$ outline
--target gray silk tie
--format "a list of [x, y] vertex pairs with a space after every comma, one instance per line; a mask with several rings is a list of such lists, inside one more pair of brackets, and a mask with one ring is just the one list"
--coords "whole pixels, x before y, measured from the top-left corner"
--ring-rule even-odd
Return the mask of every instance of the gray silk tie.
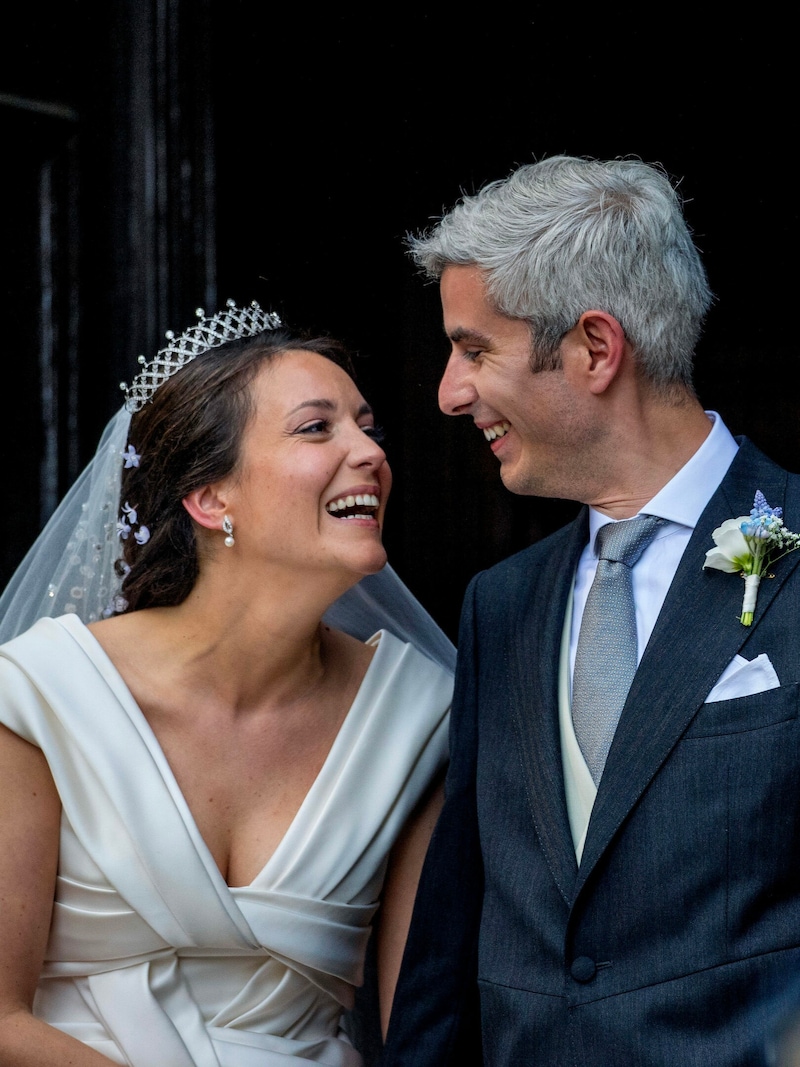
[[665, 521], [654, 516], [642, 516], [602, 526], [596, 535], [597, 571], [586, 602], [578, 640], [573, 675], [572, 698], [572, 716], [577, 739], [595, 784], [599, 783], [611, 744], [638, 662], [637, 632], [631, 570], [653, 538], [657, 528]]

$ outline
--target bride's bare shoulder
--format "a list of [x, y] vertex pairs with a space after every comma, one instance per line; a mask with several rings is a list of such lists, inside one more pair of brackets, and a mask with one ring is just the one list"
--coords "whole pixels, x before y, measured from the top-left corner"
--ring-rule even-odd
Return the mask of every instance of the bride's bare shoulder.
[[137, 649], [141, 652], [151, 646], [154, 632], [153, 619], [149, 617], [152, 613], [147, 609], [88, 623], [87, 628], [113, 661], [128, 658], [125, 654]]

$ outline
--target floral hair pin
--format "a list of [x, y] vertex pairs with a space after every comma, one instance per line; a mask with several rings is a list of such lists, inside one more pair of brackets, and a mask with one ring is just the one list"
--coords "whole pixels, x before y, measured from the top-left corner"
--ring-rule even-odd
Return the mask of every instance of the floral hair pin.
[[755, 495], [754, 504], [749, 515], [727, 520], [712, 533], [716, 547], [707, 552], [704, 567], [742, 575], [745, 583], [742, 611], [739, 621], [746, 626], [752, 624], [761, 579], [772, 565], [784, 556], [800, 547], [800, 535], [784, 528], [781, 507], [770, 508], [762, 492], [758, 490]]
[[[126, 501], [121, 508], [121, 513], [117, 525], [117, 533], [120, 539], [126, 540], [132, 532], [135, 540], [140, 545], [146, 544], [150, 537], [150, 530], [145, 524], [139, 524], [138, 530], [133, 531], [133, 527], [138, 523], [138, 511]], [[125, 451], [121, 453], [125, 468], [139, 467], [141, 458], [133, 444], [129, 443]]]
[[123, 459], [125, 468], [138, 467], [141, 459], [141, 457], [136, 451], [135, 447], [129, 443], [126, 450], [119, 454], [123, 457]]
[[[127, 501], [126, 501], [121, 510], [121, 516], [117, 523], [117, 533], [122, 540], [127, 539], [132, 531], [133, 526], [137, 524], [138, 520], [138, 514], [135, 508], [131, 507]], [[139, 529], [134, 532], [134, 539], [140, 545], [146, 544], [150, 537], [150, 532], [147, 526], [140, 524]]]

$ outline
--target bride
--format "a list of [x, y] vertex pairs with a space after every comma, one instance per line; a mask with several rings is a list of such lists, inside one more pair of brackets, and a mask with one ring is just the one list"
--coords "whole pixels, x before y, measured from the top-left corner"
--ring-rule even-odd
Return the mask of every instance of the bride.
[[438, 807], [451, 688], [452, 647], [387, 566], [381, 535], [391, 477], [371, 410], [360, 395], [336, 342], [296, 338], [256, 305], [241, 309], [229, 307], [173, 338], [127, 389], [126, 407], [109, 426], [98, 453], [0, 600], [0, 842], [0, 1064], [159, 1067], [277, 1067], [290, 1061], [354, 1067], [362, 1062], [340, 1026], [353, 1001], [375, 916], [381, 1018], [388, 1013], [422, 859]]

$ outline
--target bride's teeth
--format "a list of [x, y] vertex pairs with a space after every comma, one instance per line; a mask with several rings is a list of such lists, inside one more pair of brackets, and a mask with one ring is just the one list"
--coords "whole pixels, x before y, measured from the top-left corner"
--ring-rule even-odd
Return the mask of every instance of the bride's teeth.
[[[367, 494], [363, 494], [351, 495], [339, 498], [330, 502], [326, 506], [327, 510], [330, 514], [334, 514], [340, 511], [357, 506], [369, 508], [379, 508], [379, 499], [376, 494]], [[368, 519], [373, 516], [370, 514], [358, 514], [350, 516], [344, 516], [344, 518], [355, 518]]]

